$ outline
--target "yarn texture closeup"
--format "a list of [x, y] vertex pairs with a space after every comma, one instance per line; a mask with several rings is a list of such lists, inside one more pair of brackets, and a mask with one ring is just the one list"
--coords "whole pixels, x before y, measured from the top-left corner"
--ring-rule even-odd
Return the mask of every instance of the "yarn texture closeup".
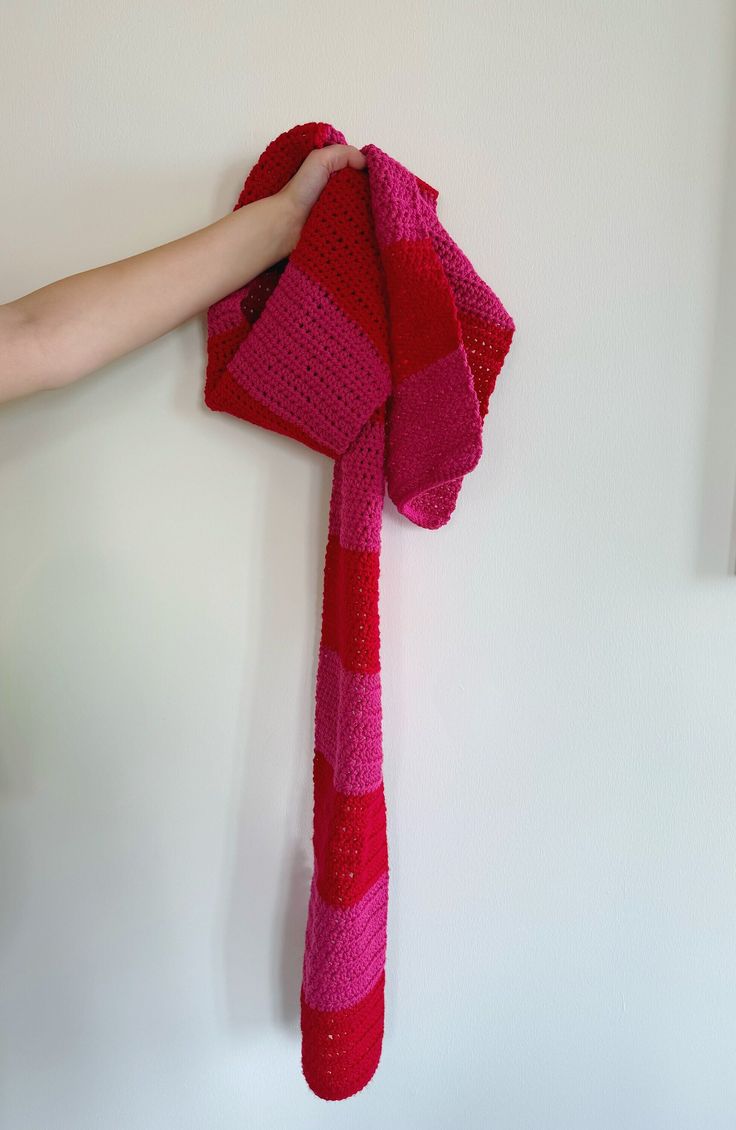
[[[489, 401], [515, 331], [512, 318], [437, 219], [437, 190], [373, 144], [367, 144], [365, 169], [346, 168], [332, 174], [310, 213], [293, 253], [208, 309], [207, 370], [203, 397], [207, 406], [294, 439], [333, 460], [311, 755], [313, 782], [313, 869], [308, 905], [300, 1000], [303, 1074], [310, 1089], [324, 1100], [342, 1100], [365, 1088], [376, 1071], [382, 1053], [389, 880], [386, 809], [383, 774], [379, 616], [379, 561], [384, 494], [414, 525], [435, 530], [450, 520], [464, 476], [478, 464]], [[296, 126], [271, 141], [248, 175], [235, 208], [281, 190], [312, 149], [347, 141], [332, 125], [314, 122]]]

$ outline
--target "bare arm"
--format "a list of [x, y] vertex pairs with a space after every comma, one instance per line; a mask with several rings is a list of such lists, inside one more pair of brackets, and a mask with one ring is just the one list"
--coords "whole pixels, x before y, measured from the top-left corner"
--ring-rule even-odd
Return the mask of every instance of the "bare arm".
[[347, 165], [364, 168], [366, 158], [353, 146], [333, 145], [311, 152], [295, 175], [280, 192], [245, 206], [202, 229], [145, 252], [62, 279], [0, 307], [0, 401], [68, 384], [119, 356], [162, 335], [259, 274], [264, 269], [290, 253], [297, 242], [302, 225], [332, 171]]

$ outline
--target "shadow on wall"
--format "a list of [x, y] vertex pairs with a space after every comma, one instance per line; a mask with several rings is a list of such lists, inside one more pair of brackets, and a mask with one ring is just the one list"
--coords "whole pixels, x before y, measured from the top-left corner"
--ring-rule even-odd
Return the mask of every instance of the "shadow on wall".
[[704, 447], [696, 573], [706, 576], [736, 574], [736, 380], [736, 339], [733, 332], [733, 312], [736, 307], [736, 48], [733, 53], [729, 123], [724, 170], [724, 192], [721, 212], [716, 310], [710, 384], [705, 425]]
[[[321, 476], [310, 475], [308, 545], [302, 538], [304, 493], [293, 493], [294, 463], [284, 453], [312, 463], [318, 457], [285, 438], [270, 435], [231, 417], [228, 422], [254, 439], [254, 467], [263, 480], [261, 520], [254, 533], [254, 553], [261, 556], [260, 583], [251, 594], [249, 654], [254, 658], [246, 673], [234, 751], [235, 774], [218, 943], [223, 948], [214, 956], [224, 981], [224, 1012], [229, 1027], [260, 1039], [265, 1026], [274, 1020], [299, 1036], [302, 965], [312, 863], [312, 773], [314, 692], [321, 613], [322, 576], [332, 464], [324, 459]], [[283, 748], [283, 719], [273, 716], [280, 695], [290, 701], [288, 715], [293, 721], [296, 695], [299, 735], [295, 748]], [[302, 638], [293, 625], [302, 621], [306, 586], [314, 592], [313, 631]], [[285, 684], [285, 667], [291, 674]]]

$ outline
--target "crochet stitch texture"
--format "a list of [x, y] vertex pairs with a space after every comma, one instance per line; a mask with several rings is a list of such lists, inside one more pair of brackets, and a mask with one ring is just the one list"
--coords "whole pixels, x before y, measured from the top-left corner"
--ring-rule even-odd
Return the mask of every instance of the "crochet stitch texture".
[[[409, 521], [431, 530], [445, 525], [453, 512], [464, 475], [477, 465], [490, 396], [514, 335], [514, 321], [440, 223], [436, 209], [438, 191], [373, 144], [362, 147], [367, 167], [333, 173], [310, 213], [293, 253], [209, 308], [205, 405], [295, 439], [334, 461], [324, 573], [321, 636], [317, 666], [313, 758], [313, 862], [300, 995], [303, 1074], [311, 1090], [324, 1100], [343, 1100], [364, 1088], [376, 1071], [382, 1051], [389, 871], [383, 774], [379, 618], [379, 559], [384, 492]], [[312, 149], [346, 141], [330, 124], [313, 122], [293, 127], [270, 142], [248, 175], [234, 209], [282, 189]]]

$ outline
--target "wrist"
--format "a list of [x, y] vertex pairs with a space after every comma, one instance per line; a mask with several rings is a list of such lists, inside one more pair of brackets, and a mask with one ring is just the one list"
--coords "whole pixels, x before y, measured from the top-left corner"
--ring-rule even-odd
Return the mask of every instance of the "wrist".
[[306, 217], [305, 211], [295, 203], [290, 194], [282, 189], [269, 198], [273, 202], [274, 214], [274, 227], [276, 244], [279, 258], [284, 258], [292, 252], [298, 242]]

